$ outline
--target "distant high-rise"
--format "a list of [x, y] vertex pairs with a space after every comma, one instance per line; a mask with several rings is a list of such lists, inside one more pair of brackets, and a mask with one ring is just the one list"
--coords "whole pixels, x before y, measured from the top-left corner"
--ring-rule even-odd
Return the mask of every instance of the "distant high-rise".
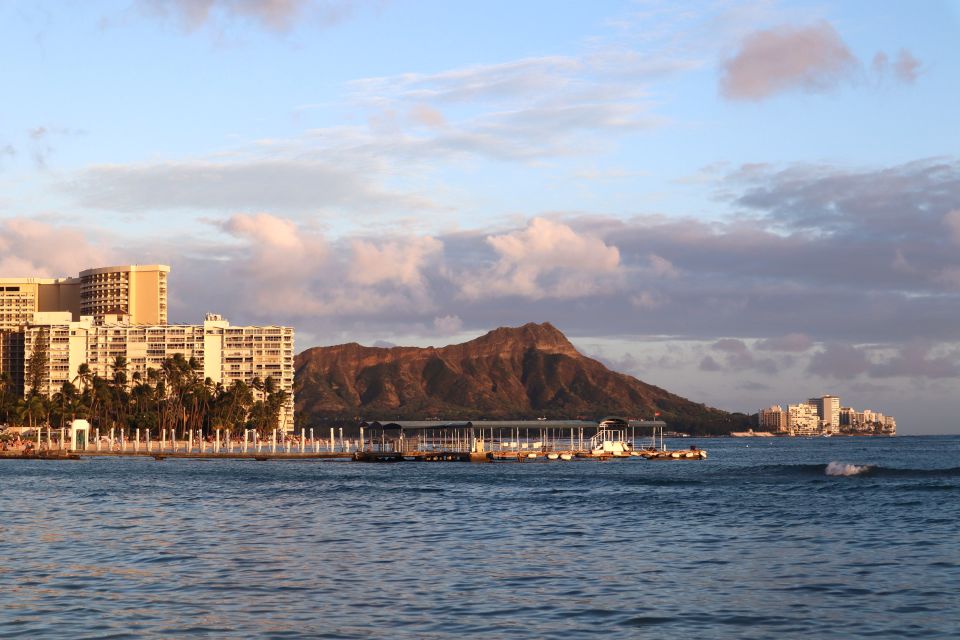
[[829, 427], [833, 429], [838, 429], [840, 425], [840, 397], [829, 395], [825, 395], [818, 398], [813, 398], [809, 399], [808, 403], [816, 406], [818, 416], [824, 427]]
[[787, 432], [787, 413], [778, 405], [774, 405], [768, 408], [759, 410], [758, 415], [758, 427], [763, 430], [778, 432]]
[[788, 423], [788, 429], [791, 435], [801, 435], [805, 436], [816, 435], [820, 434], [819, 418], [816, 406], [813, 403], [807, 402], [794, 405], [788, 405], [787, 415]]

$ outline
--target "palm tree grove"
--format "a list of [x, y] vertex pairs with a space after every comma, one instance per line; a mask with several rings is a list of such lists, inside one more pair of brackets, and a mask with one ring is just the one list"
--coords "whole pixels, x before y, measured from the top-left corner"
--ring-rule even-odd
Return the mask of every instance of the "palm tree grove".
[[94, 374], [88, 364], [80, 364], [75, 379], [65, 382], [50, 398], [39, 392], [46, 374], [44, 364], [45, 354], [38, 349], [26, 364], [27, 393], [22, 397], [17, 394], [7, 374], [0, 381], [0, 423], [30, 428], [45, 427], [66, 428], [73, 419], [87, 419], [93, 428], [105, 433], [112, 429], [129, 436], [139, 429], [141, 433], [159, 437], [161, 432], [211, 435], [217, 429], [241, 430], [254, 428], [262, 437], [277, 427], [281, 410], [288, 399], [288, 393], [280, 388], [272, 377], [255, 378], [248, 384], [237, 379], [229, 387], [202, 376], [203, 366], [194, 358], [187, 359], [179, 352], [164, 360], [159, 369], [148, 368], [145, 375], [135, 371], [128, 379], [127, 357], [117, 356], [111, 364], [112, 377], [106, 378]]

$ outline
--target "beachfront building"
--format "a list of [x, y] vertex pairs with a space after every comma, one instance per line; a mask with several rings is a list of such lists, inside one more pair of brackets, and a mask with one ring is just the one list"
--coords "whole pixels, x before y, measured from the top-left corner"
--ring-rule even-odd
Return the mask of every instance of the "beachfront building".
[[0, 278], [0, 331], [16, 331], [31, 319], [33, 313], [49, 311], [71, 311], [75, 320], [80, 318], [80, 278], [43, 278], [25, 277], [23, 278]]
[[159, 265], [130, 265], [96, 268], [81, 271], [79, 275], [80, 287], [79, 316], [92, 316], [96, 322], [105, 320], [108, 315], [128, 315], [130, 324], [155, 325], [167, 324], [167, 280], [170, 266]]
[[788, 405], [788, 430], [791, 435], [804, 436], [812, 436], [820, 434], [820, 420], [816, 406], [807, 402], [794, 405]]
[[[77, 383], [81, 364], [87, 364], [91, 375], [113, 380], [118, 358], [122, 358], [128, 386], [134, 387], [136, 377], [147, 381], [150, 370], [159, 371], [165, 360], [177, 354], [198, 364], [197, 376], [228, 388], [237, 379], [253, 387], [255, 380], [265, 381], [270, 376], [278, 389], [287, 393], [287, 400], [278, 419], [283, 430], [293, 429], [294, 328], [279, 326], [232, 326], [220, 315], [208, 314], [202, 324], [193, 325], [167, 324], [133, 324], [125, 314], [104, 314], [103, 321], [98, 323], [92, 316], [82, 316], [75, 322], [69, 312], [44, 312], [35, 314], [22, 330], [23, 342], [18, 379], [22, 381], [24, 396], [32, 392], [30, 371], [36, 353], [41, 353], [42, 370], [37, 378], [39, 394], [49, 397], [56, 393], [66, 381]], [[266, 389], [253, 388], [254, 400], [265, 400]]]
[[778, 405], [774, 405], [768, 408], [759, 410], [758, 415], [758, 431], [781, 432], [786, 432], [788, 429], [787, 413]]
[[16, 331], [30, 320], [35, 312], [70, 312], [73, 320], [78, 320], [82, 316], [92, 316], [96, 322], [102, 320], [109, 314], [127, 315], [132, 324], [165, 324], [167, 320], [167, 276], [171, 268], [166, 265], [124, 265], [89, 269], [79, 273], [78, 277], [48, 278], [29, 277], [15, 278], [0, 278], [0, 330]]
[[[9, 377], [11, 390], [26, 397], [36, 382], [37, 392], [48, 397], [59, 391], [64, 381], [76, 383], [79, 365], [88, 364], [91, 374], [112, 380], [118, 356], [124, 358], [128, 384], [133, 385], [135, 373], [145, 380], [149, 369], [158, 369], [165, 359], [179, 353], [188, 360], [192, 358], [202, 367], [202, 378], [228, 386], [238, 379], [252, 386], [254, 381], [272, 378], [278, 390], [286, 391], [288, 399], [280, 417], [280, 424], [290, 430], [293, 425], [293, 328], [280, 326], [232, 326], [219, 315], [209, 314], [201, 325], [168, 324], [167, 301], [169, 265], [156, 264], [101, 267], [81, 271], [77, 277], [51, 278], [25, 277], [0, 279], [0, 373]], [[254, 399], [265, 398], [266, 390], [254, 389]]]
[[857, 411], [851, 407], [841, 407], [840, 412], [840, 423], [841, 429], [851, 429], [856, 422]]
[[826, 395], [809, 399], [808, 403], [815, 406], [820, 420], [825, 431], [833, 433], [839, 432], [840, 422], [840, 401], [839, 397], [831, 395]]

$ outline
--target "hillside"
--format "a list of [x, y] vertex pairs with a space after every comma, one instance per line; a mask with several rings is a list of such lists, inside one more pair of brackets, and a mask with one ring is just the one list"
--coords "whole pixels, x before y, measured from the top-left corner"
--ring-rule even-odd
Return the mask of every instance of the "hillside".
[[728, 413], [693, 402], [635, 378], [609, 370], [605, 365], [578, 352], [563, 333], [548, 323], [530, 323], [518, 328], [499, 328], [466, 343], [437, 348], [394, 347], [390, 348], [365, 347], [355, 343], [308, 349], [295, 357], [297, 410], [310, 420], [346, 420], [360, 415], [366, 419], [414, 419], [436, 417], [443, 419], [568, 418], [583, 416], [592, 420], [609, 414], [651, 419], [657, 410], [670, 428], [698, 433], [725, 433], [747, 427], [746, 416]]

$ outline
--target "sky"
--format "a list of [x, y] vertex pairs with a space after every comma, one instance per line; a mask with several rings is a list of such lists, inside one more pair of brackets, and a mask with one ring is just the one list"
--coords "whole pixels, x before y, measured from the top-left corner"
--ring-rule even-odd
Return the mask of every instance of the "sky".
[[170, 264], [171, 321], [199, 322], [205, 312], [222, 313], [235, 324], [287, 324], [297, 328], [297, 349], [348, 342], [437, 346], [470, 339], [496, 327], [548, 321], [564, 331], [580, 351], [616, 369], [708, 405], [745, 413], [832, 393], [845, 405], [895, 415], [901, 434], [960, 432], [960, 2], [629, 2], [342, 0], [132, 0], [76, 2], [0, 0], [0, 276], [62, 276], [109, 263]]

